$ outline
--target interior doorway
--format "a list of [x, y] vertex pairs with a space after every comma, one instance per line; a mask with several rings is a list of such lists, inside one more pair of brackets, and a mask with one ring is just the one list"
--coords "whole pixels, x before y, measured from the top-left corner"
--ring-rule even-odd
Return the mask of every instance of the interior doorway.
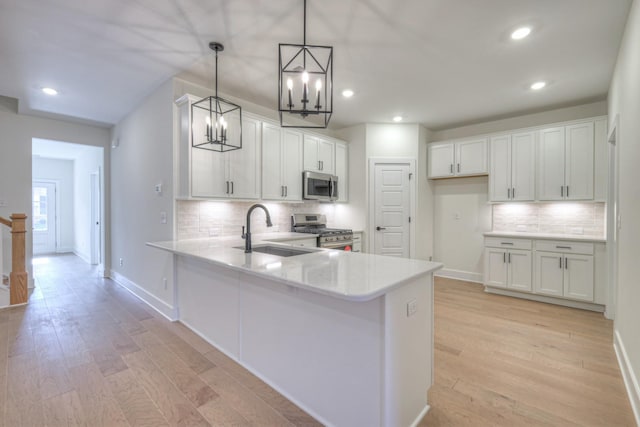
[[91, 264], [96, 265], [101, 264], [101, 231], [102, 227], [101, 220], [101, 199], [102, 201], [100, 186], [100, 170], [90, 174], [91, 188]]
[[56, 223], [58, 215], [56, 199], [57, 195], [57, 183], [53, 181], [33, 181], [32, 188], [32, 213], [33, 235], [33, 254], [46, 254], [55, 253], [57, 249], [57, 233], [58, 227]]
[[412, 178], [415, 174], [415, 161], [399, 159], [398, 160], [370, 159], [370, 178], [369, 235], [372, 236], [370, 252], [381, 255], [410, 258], [414, 252], [415, 242], [413, 236], [414, 198], [415, 186]]
[[608, 143], [608, 180], [607, 203], [607, 222], [606, 226], [607, 232], [608, 274], [609, 292], [605, 315], [608, 319], [615, 319], [617, 304], [618, 240], [618, 230], [620, 225], [618, 191], [618, 157], [620, 136], [619, 135], [619, 115], [616, 115], [609, 132]]

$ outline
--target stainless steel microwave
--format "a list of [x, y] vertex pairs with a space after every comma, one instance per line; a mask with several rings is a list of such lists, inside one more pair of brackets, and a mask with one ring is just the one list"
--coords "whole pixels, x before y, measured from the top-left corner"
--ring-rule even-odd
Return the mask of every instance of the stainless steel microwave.
[[330, 174], [319, 173], [310, 171], [303, 171], [303, 199], [310, 200], [333, 201], [338, 199], [338, 177]]

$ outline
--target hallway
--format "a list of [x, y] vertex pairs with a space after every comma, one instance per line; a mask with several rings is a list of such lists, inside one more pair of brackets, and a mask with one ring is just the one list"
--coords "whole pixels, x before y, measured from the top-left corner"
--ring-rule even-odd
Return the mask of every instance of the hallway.
[[266, 425], [271, 426], [318, 425], [307, 414], [180, 324], [169, 322], [111, 280], [98, 277], [96, 269], [72, 254], [34, 259], [35, 289], [27, 306], [0, 310], [0, 427], [81, 425], [92, 426], [235, 425]]

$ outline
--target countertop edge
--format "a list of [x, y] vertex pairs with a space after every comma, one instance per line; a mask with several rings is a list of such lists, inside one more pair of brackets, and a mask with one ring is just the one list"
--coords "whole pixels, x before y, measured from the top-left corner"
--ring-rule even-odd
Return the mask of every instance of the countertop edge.
[[533, 233], [489, 231], [482, 234], [487, 237], [500, 237], [517, 238], [537, 240], [551, 240], [574, 241], [580, 242], [607, 243], [606, 238], [602, 238], [586, 236], [576, 235], [575, 236], [569, 235], [538, 234]]

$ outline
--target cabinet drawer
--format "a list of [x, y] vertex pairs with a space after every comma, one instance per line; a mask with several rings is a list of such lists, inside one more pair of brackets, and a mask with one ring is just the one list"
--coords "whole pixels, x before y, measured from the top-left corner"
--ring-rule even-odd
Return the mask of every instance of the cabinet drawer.
[[532, 250], [532, 240], [528, 239], [504, 238], [496, 237], [485, 237], [485, 247], [492, 247], [508, 249], [517, 249]]
[[593, 243], [566, 241], [537, 240], [535, 243], [535, 247], [537, 251], [539, 251], [569, 253], [592, 255], [594, 254], [594, 247]]

